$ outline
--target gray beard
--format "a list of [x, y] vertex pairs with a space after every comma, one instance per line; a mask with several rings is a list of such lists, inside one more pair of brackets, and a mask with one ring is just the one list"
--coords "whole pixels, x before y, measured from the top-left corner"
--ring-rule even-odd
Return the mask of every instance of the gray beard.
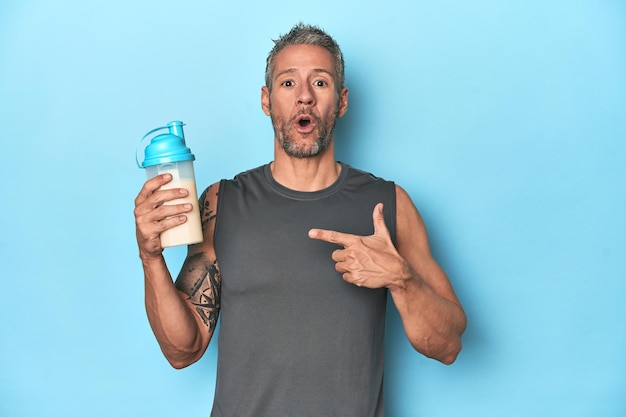
[[316, 125], [316, 130], [311, 132], [311, 136], [317, 134], [317, 138], [313, 144], [309, 146], [297, 145], [289, 131], [289, 127], [293, 126], [293, 122], [295, 118], [286, 123], [281, 119], [275, 117], [270, 110], [270, 114], [275, 134], [280, 145], [287, 155], [301, 159], [314, 157], [320, 155], [328, 148], [332, 138], [336, 121], [336, 114], [333, 115], [326, 125], [322, 125], [317, 117], [307, 112], [310, 117], [315, 119]]

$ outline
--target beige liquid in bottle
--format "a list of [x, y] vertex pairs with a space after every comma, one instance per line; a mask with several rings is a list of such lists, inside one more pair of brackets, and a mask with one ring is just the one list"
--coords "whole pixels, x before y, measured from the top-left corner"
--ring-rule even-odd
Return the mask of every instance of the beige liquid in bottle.
[[185, 223], [163, 232], [160, 235], [162, 247], [169, 247], [202, 242], [203, 238], [198, 203], [196, 185], [194, 180], [177, 180], [175, 175], [173, 180], [169, 183], [164, 185], [161, 189], [183, 188], [188, 190], [187, 197], [170, 201], [166, 204], [183, 204], [187, 203], [192, 204], [192, 211], [185, 213], [187, 220]]

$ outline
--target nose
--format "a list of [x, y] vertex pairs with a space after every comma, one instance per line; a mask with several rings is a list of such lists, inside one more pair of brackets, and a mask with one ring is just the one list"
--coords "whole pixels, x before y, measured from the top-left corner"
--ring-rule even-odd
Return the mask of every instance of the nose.
[[300, 86], [297, 96], [297, 105], [313, 105], [315, 101], [314, 94], [310, 85], [306, 83]]

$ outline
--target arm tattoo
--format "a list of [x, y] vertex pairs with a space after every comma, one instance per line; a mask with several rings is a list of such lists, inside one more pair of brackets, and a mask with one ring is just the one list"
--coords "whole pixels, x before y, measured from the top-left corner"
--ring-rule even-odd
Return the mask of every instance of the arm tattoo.
[[[210, 333], [213, 333], [217, 324], [221, 303], [221, 276], [218, 263], [216, 259], [210, 260], [206, 253], [201, 252], [190, 256], [186, 260], [176, 281], [176, 285], [178, 289], [185, 293]], [[202, 226], [203, 231], [210, 227], [216, 218], [216, 213], [210, 206], [207, 196], [210, 188], [207, 188], [202, 194], [199, 199], [199, 203]]]
[[212, 333], [215, 329], [218, 319], [221, 302], [221, 278], [217, 260], [210, 263], [202, 252], [191, 256], [186, 260], [180, 275], [176, 282], [176, 286], [188, 296], [188, 300], [194, 305], [197, 312], [208, 329]]
[[199, 206], [202, 226], [202, 230], [205, 230], [210, 223], [216, 219], [216, 213], [210, 207], [209, 201], [207, 200], [206, 196], [208, 189], [202, 193], [200, 198], [200, 202]]

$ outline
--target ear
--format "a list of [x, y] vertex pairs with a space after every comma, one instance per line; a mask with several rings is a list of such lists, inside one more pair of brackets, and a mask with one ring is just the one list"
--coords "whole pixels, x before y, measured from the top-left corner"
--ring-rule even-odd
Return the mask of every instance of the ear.
[[339, 118], [343, 116], [346, 112], [348, 108], [348, 90], [345, 86], [340, 92], [339, 103], [338, 116]]
[[263, 86], [261, 90], [261, 105], [264, 113], [268, 116], [270, 116], [270, 95], [269, 90], [267, 86]]

